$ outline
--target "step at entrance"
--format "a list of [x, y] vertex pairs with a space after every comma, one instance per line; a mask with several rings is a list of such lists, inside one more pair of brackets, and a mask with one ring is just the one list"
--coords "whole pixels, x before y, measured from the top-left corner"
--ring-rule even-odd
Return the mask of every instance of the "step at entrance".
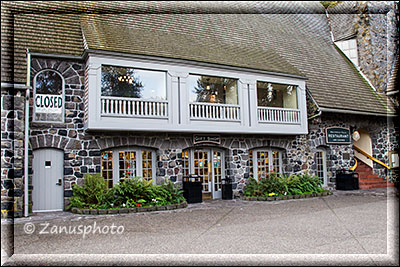
[[358, 173], [359, 177], [359, 188], [362, 189], [384, 188], [389, 187], [394, 187], [394, 184], [389, 182], [383, 178], [378, 176], [378, 175], [373, 173], [373, 169], [369, 166], [360, 160], [358, 160], [357, 165], [355, 172]]
[[202, 199], [204, 200], [213, 199], [212, 194], [211, 192], [203, 192], [202, 195]]

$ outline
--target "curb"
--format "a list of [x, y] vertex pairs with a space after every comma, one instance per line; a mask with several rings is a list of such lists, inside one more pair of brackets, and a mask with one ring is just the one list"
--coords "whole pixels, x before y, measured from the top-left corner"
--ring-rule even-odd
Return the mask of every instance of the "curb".
[[151, 206], [147, 207], [131, 208], [109, 209], [81, 209], [74, 207], [70, 210], [72, 213], [86, 215], [97, 215], [118, 214], [126, 214], [128, 213], [147, 212], [155, 211], [170, 210], [186, 208], [188, 204], [186, 201], [179, 204], [173, 204], [161, 206]]

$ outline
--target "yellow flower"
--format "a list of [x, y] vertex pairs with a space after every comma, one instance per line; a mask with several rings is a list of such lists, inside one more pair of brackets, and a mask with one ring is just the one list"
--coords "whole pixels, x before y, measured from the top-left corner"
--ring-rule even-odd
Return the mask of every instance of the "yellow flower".
[[269, 193], [268, 196], [274, 196], [276, 194], [274, 193]]

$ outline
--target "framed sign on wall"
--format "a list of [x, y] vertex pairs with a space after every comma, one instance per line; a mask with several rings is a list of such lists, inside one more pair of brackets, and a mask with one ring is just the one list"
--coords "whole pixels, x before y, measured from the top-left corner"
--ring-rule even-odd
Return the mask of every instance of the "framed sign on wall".
[[195, 134], [193, 137], [193, 144], [209, 143], [216, 144], [221, 144], [221, 140], [220, 135], [199, 135]]
[[329, 144], [351, 144], [351, 137], [350, 130], [349, 128], [341, 127], [328, 127], [325, 129], [326, 137], [326, 143]]

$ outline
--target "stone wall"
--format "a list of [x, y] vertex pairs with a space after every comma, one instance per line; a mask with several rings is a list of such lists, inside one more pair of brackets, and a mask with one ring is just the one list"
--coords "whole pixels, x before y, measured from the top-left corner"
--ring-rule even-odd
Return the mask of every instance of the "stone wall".
[[24, 150], [24, 118], [25, 90], [19, 90], [12, 88], [2, 88], [1, 89], [1, 173], [1, 206], [2, 218], [5, 217], [22, 216], [23, 202], [23, 180], [24, 168], [23, 164]]
[[[328, 10], [332, 18], [330, 22], [336, 39], [341, 37], [350, 36], [349, 34], [354, 32], [357, 42], [358, 54], [360, 69], [379, 92], [385, 93], [390, 78], [393, 74], [395, 61], [398, 56], [398, 43], [399, 33], [397, 28], [396, 7], [394, 1], [345, 1]], [[342, 24], [345, 23], [346, 27]]]

